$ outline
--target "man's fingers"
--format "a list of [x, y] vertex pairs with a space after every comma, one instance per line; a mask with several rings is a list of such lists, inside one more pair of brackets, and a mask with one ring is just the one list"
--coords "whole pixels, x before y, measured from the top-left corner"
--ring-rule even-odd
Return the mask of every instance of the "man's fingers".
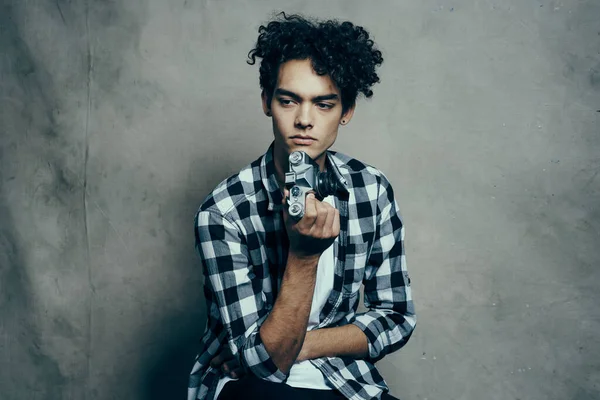
[[240, 378], [244, 375], [244, 372], [242, 368], [236, 368], [234, 369], [227, 374], [230, 376], [230, 377], [235, 379]]
[[335, 209], [334, 212], [334, 219], [332, 223], [332, 234], [337, 237], [339, 235], [340, 231], [340, 215], [339, 210]]
[[335, 218], [337, 211], [338, 210], [333, 207], [327, 207], [326, 212], [326, 219], [324, 223], [323, 233], [324, 237], [330, 238], [331, 237], [336, 237], [337, 235], [334, 226]]
[[328, 209], [333, 207], [326, 203], [319, 202], [316, 207], [317, 211], [317, 216], [314, 224], [311, 230], [316, 233], [320, 237], [327, 237], [326, 229], [326, 225], [327, 219], [329, 213]]
[[233, 356], [228, 346], [221, 349], [221, 351], [211, 360], [210, 365], [214, 368], [219, 368], [224, 362], [233, 358]]
[[210, 366], [214, 368], [219, 368], [223, 361], [221, 357], [222, 352], [219, 352], [216, 356], [212, 358], [210, 362]]
[[317, 216], [317, 201], [313, 193], [307, 193], [305, 200], [305, 209], [303, 219], [302, 219], [307, 228], [310, 228], [314, 223], [314, 221]]
[[283, 198], [282, 203], [283, 204], [285, 205], [287, 202], [287, 198], [289, 195], [289, 190], [286, 188], [285, 187], [283, 192], [284, 194]]
[[217, 369], [221, 367], [222, 363], [222, 361], [216, 357], [212, 359], [210, 363], [210, 366]]
[[237, 368], [239, 368], [239, 364], [238, 364], [237, 360], [233, 359], [231, 360], [226, 361], [222, 364], [221, 368], [225, 373], [229, 373]]

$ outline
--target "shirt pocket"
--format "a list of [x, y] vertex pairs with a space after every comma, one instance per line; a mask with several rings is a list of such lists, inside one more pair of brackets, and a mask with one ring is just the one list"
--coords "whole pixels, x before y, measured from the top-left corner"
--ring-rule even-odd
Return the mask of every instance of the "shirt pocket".
[[347, 248], [344, 269], [343, 289], [342, 292], [344, 298], [352, 297], [358, 295], [365, 272], [365, 268], [368, 261], [368, 257], [369, 243], [348, 243]]

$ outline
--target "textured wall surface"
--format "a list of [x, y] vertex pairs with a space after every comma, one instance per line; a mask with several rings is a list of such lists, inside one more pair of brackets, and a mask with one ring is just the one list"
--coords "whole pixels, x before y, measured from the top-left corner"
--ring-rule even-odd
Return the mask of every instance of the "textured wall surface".
[[269, 120], [261, 112], [257, 67], [244, 63], [257, 35], [258, 26], [279, 10], [350, 20], [369, 29], [385, 56], [372, 101], [359, 100], [354, 120], [342, 130], [334, 148], [381, 168], [393, 183], [406, 225], [407, 253], [419, 323], [407, 347], [379, 362], [379, 367], [396, 396], [406, 399], [474, 399], [583, 400], [600, 398], [600, 2], [591, 0], [363, 2], [136, 0], [3, 0], [0, 13], [0, 393], [2, 400], [61, 399], [149, 399], [184, 398], [187, 378], [205, 322], [201, 269], [193, 247], [193, 216], [202, 199], [216, 184], [262, 154], [273, 138]]

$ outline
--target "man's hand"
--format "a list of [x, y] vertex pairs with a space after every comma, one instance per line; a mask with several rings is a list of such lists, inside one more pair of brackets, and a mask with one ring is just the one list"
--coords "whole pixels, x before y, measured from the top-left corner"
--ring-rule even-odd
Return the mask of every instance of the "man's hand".
[[284, 208], [283, 213], [290, 244], [289, 249], [290, 253], [299, 258], [319, 258], [323, 251], [331, 245], [340, 232], [340, 222], [339, 211], [331, 205], [325, 202], [318, 201], [312, 192], [306, 196], [304, 216], [297, 223], [289, 216], [286, 203], [286, 199], [288, 195], [288, 189], [284, 188]]
[[229, 346], [225, 344], [221, 349], [221, 351], [210, 361], [210, 366], [217, 369], [220, 369], [231, 378], [239, 378], [244, 375], [244, 371], [242, 369], [239, 365], [236, 358], [232, 354]]

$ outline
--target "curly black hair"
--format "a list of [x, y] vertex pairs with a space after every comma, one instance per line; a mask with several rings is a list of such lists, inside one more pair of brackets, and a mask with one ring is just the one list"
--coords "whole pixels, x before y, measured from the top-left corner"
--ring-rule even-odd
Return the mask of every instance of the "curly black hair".
[[383, 63], [382, 52], [374, 47], [374, 41], [369, 38], [369, 33], [362, 27], [347, 21], [341, 23], [337, 20], [311, 21], [300, 15], [294, 14], [288, 16], [282, 11], [276, 17], [283, 15], [283, 19], [273, 20], [265, 26], [261, 25], [258, 30], [259, 34], [255, 47], [248, 54], [248, 64], [254, 65], [257, 57], [262, 59], [259, 70], [260, 76], [260, 86], [267, 96], [268, 104], [270, 105], [278, 76], [279, 66], [286, 61], [310, 59], [314, 70], [318, 75], [329, 75], [341, 92], [342, 114], [354, 105], [360, 91], [367, 99], [374, 95], [370, 87], [380, 81], [375, 68]]

